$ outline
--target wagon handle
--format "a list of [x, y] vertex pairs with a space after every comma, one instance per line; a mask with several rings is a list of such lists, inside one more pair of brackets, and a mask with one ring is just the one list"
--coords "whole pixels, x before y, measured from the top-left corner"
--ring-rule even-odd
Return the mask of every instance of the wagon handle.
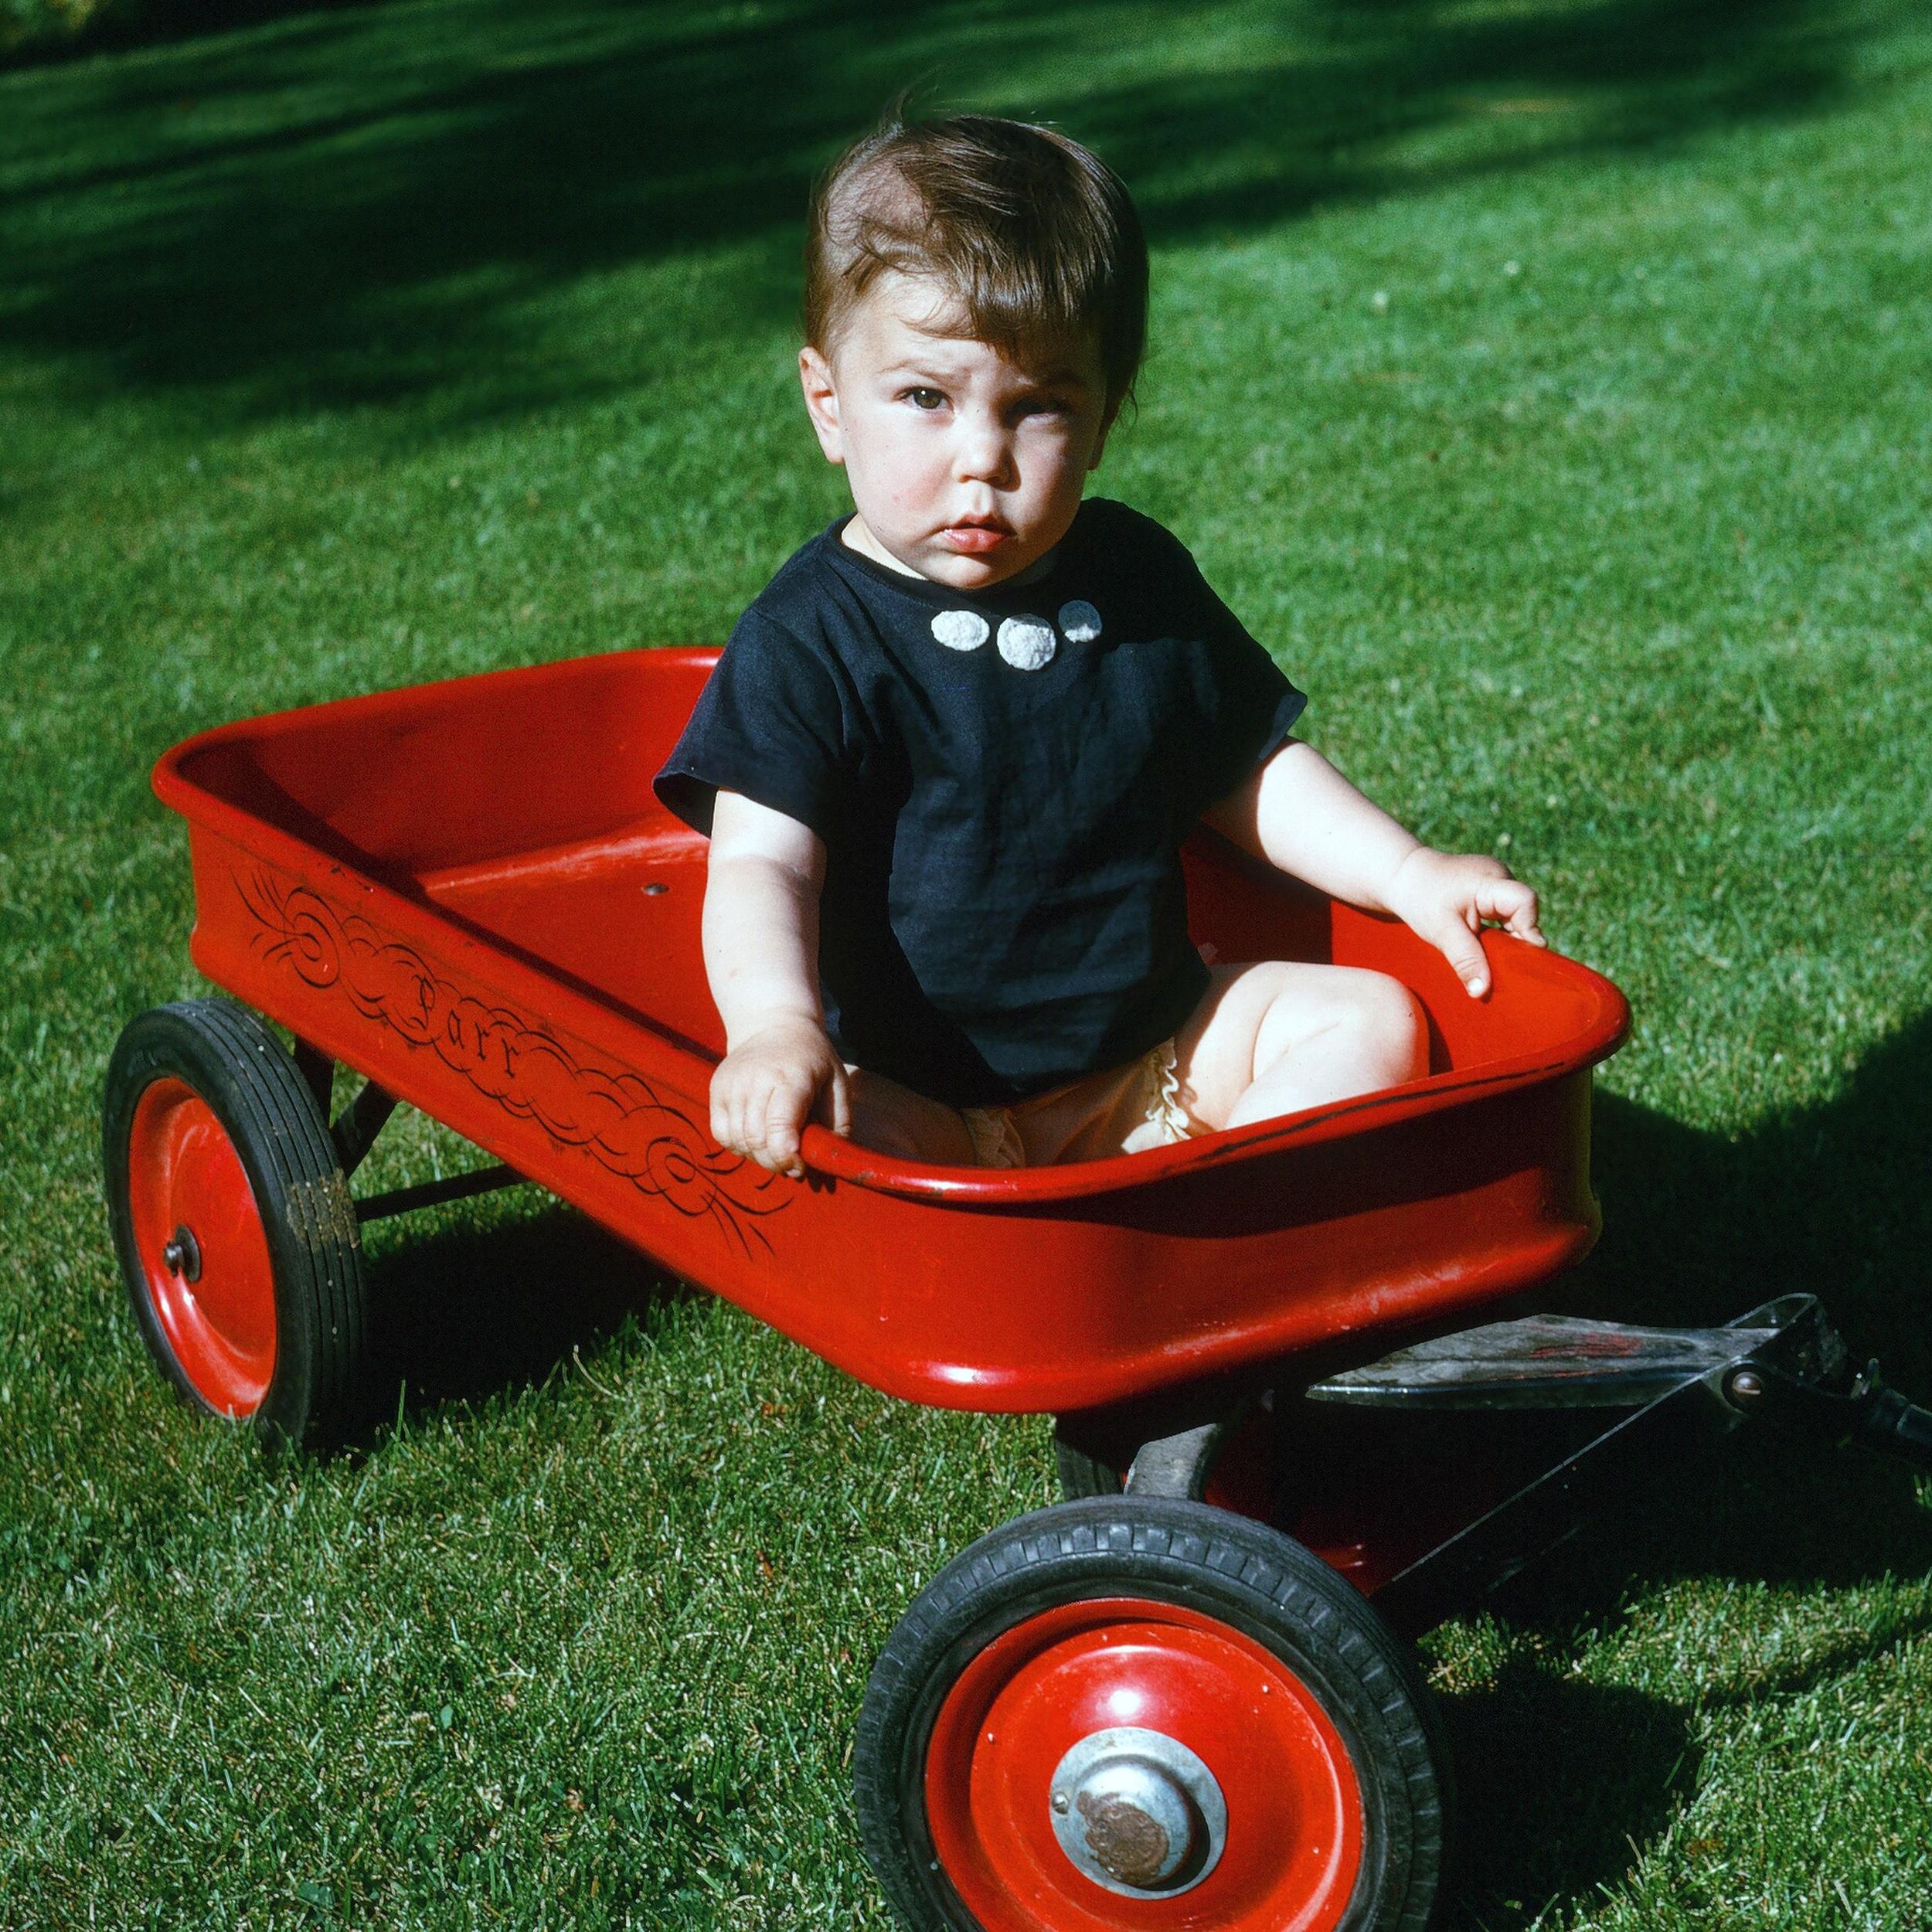
[[1922, 1469], [1932, 1470], [1932, 1411], [1913, 1403], [1881, 1380], [1874, 1360], [1861, 1379], [1864, 1390], [1856, 1432], [1857, 1439], [1869, 1447], [1909, 1462]]
[[1837, 1443], [1854, 1442], [1925, 1470], [1932, 1471], [1932, 1411], [1913, 1403], [1883, 1380], [1875, 1359], [1847, 1385], [1837, 1386], [1791, 1373], [1764, 1360], [1748, 1361], [1732, 1369], [1722, 1382], [1720, 1392], [1726, 1403], [1739, 1412]]

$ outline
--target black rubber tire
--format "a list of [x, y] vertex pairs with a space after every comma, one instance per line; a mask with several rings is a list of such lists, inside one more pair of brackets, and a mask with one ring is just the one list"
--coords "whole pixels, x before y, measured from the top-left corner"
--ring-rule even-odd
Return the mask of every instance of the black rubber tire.
[[156, 1079], [174, 1078], [192, 1090], [216, 1116], [239, 1157], [263, 1221], [274, 1286], [275, 1357], [267, 1390], [251, 1420], [266, 1446], [325, 1452], [349, 1440], [364, 1420], [368, 1393], [368, 1294], [353, 1206], [321, 1106], [281, 1042], [255, 1013], [228, 998], [209, 998], [168, 1005], [141, 1014], [124, 1029], [109, 1062], [103, 1097], [103, 1148], [105, 1190], [114, 1240], [141, 1335], [165, 1374], [190, 1404], [215, 1413], [179, 1363], [157, 1318], [135, 1245], [130, 1211], [130, 1144], [137, 1104]]
[[1448, 1849], [1449, 1775], [1439, 1721], [1410, 1650], [1358, 1592], [1302, 1546], [1264, 1525], [1200, 1503], [1122, 1497], [1063, 1504], [1026, 1515], [981, 1539], [948, 1566], [907, 1611], [872, 1671], [853, 1753], [855, 1793], [862, 1842], [889, 1900], [911, 1932], [980, 1932], [934, 1855], [923, 1795], [927, 1747], [938, 1707], [968, 1662], [996, 1637], [1037, 1612], [1068, 1602], [1128, 1593], [1177, 1603], [1214, 1616], [1272, 1651], [1314, 1694], [1343, 1739], [1362, 1791], [1365, 1824], [1362, 1869], [1342, 1924], [1345, 1932], [1422, 1932], [1429, 1920]]

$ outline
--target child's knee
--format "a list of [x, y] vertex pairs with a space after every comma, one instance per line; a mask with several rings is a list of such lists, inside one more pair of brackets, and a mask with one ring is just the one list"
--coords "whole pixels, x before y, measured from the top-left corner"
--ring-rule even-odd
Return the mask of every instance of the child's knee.
[[1358, 969], [1352, 971], [1345, 995], [1345, 1023], [1358, 1036], [1365, 1058], [1373, 1060], [1384, 1083], [1393, 1084], [1424, 1074], [1428, 1070], [1429, 1036], [1427, 1016], [1417, 996], [1401, 981], [1383, 972]]
[[1403, 983], [1386, 974], [1363, 968], [1327, 967], [1309, 970], [1280, 967], [1253, 969], [1270, 975], [1264, 982], [1269, 998], [1254, 1036], [1253, 1073], [1257, 1077], [1285, 1056], [1315, 1049], [1325, 1057], [1344, 1056], [1366, 1087], [1392, 1085], [1418, 1077], [1427, 1070], [1429, 1039], [1427, 1018], [1419, 1002]]

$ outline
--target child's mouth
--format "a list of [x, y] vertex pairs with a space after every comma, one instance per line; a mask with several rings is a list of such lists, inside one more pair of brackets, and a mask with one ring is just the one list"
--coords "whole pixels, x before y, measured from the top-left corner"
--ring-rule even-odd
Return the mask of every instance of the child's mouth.
[[947, 546], [961, 555], [975, 556], [988, 554], [1013, 539], [1013, 532], [1002, 524], [968, 522], [946, 527], [941, 536]]

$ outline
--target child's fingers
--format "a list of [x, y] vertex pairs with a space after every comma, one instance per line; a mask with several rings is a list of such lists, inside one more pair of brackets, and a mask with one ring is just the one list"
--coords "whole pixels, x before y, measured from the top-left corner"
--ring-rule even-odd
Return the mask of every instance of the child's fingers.
[[735, 1151], [743, 1152], [740, 1136], [740, 1083], [734, 1070], [727, 1064], [721, 1065], [714, 1075], [710, 1091], [712, 1135], [720, 1146]]
[[826, 1087], [829, 1126], [834, 1133], [843, 1138], [850, 1138], [852, 1120], [849, 1077], [842, 1063], [836, 1064]]
[[734, 1099], [729, 1117], [729, 1138], [724, 1144], [736, 1153], [756, 1159], [759, 1158], [758, 1136], [754, 1131], [754, 1117], [747, 1105], [744, 1088], [741, 1085]]
[[779, 1104], [780, 1097], [775, 1096], [764, 1121], [762, 1144], [756, 1155], [760, 1164], [772, 1172], [795, 1173], [801, 1171], [798, 1159], [799, 1134], [798, 1124], [789, 1117], [786, 1110]]
[[767, 1089], [754, 1070], [732, 1066], [727, 1063], [713, 1083], [712, 1129], [714, 1138], [726, 1149], [768, 1166], [764, 1151]]
[[1538, 925], [1539, 900], [1535, 890], [1519, 880], [1498, 880], [1478, 893], [1478, 909], [1483, 917], [1498, 922], [1512, 935], [1539, 945], [1546, 944]]
[[814, 1084], [809, 1071], [793, 1067], [774, 1081], [766, 1102], [761, 1121], [761, 1149], [757, 1157], [761, 1163], [774, 1171], [797, 1175], [803, 1172], [799, 1152], [802, 1128], [811, 1111]]
[[1452, 913], [1446, 915], [1427, 929], [1423, 935], [1439, 948], [1471, 998], [1482, 998], [1489, 989], [1489, 973], [1487, 960], [1479, 940], [1469, 926]]

